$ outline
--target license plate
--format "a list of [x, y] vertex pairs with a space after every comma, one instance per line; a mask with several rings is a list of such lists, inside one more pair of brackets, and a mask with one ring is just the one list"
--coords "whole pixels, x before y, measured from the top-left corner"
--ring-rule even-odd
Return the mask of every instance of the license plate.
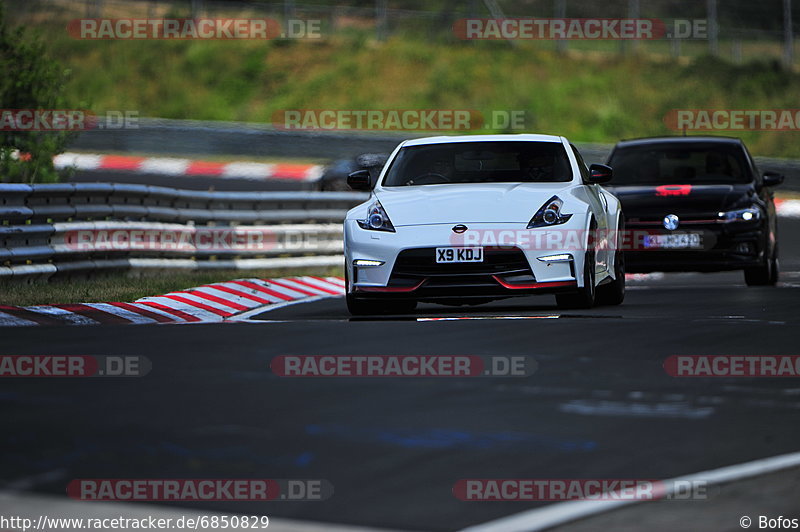
[[443, 248], [436, 248], [436, 263], [463, 263], [468, 262], [472, 263], [479, 262], [483, 262], [483, 258], [484, 256], [482, 247], [447, 247]]
[[644, 242], [645, 248], [658, 249], [694, 249], [702, 247], [701, 236], [700, 234], [681, 233], [683, 234], [646, 235]]

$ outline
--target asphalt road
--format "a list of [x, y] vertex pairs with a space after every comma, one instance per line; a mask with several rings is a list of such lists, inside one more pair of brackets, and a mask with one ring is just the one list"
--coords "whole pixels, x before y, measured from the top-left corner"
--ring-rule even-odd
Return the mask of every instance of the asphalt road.
[[[146, 355], [154, 365], [148, 377], [124, 379], [7, 379], [0, 383], [4, 428], [0, 436], [0, 473], [6, 487], [64, 494], [66, 484], [73, 478], [322, 478], [334, 484], [334, 496], [326, 502], [215, 503], [208, 508], [311, 520], [417, 530], [453, 530], [545, 504], [517, 502], [460, 502], [451, 493], [454, 482], [463, 478], [667, 478], [798, 450], [800, 438], [800, 387], [796, 379], [679, 379], [668, 376], [661, 365], [669, 355], [797, 355], [800, 324], [800, 220], [781, 220], [783, 279], [777, 288], [746, 288], [741, 274], [674, 274], [632, 282], [624, 306], [558, 313], [550, 296], [511, 300], [469, 309], [423, 305], [415, 316], [355, 321], [348, 319], [341, 298], [285, 307], [260, 316], [261, 322], [217, 325], [24, 328], [3, 330], [2, 354]], [[269, 373], [273, 356], [296, 355], [448, 354], [519, 355], [536, 358], [538, 371], [527, 378], [399, 379], [287, 379]], [[417, 321], [430, 317], [475, 317], [488, 319]], [[520, 316], [550, 319], [507, 319]]]

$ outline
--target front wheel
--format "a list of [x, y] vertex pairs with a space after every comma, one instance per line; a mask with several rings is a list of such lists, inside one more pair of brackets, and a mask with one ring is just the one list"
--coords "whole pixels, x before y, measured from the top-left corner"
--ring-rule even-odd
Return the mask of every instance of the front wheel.
[[748, 268], [744, 270], [745, 281], [748, 286], [772, 286], [776, 285], [779, 277], [779, 269], [780, 269], [778, 257], [777, 246], [773, 250], [772, 255], [766, 260], [764, 264], [753, 268]]
[[615, 255], [615, 279], [611, 282], [597, 287], [597, 292], [596, 299], [598, 305], [619, 305], [624, 302], [625, 294], [625, 260], [623, 251], [617, 251]]
[[596, 267], [594, 250], [586, 253], [583, 274], [584, 286], [575, 293], [570, 293], [556, 294], [556, 302], [559, 309], [588, 309], [594, 307], [596, 295], [595, 282], [595, 273]]

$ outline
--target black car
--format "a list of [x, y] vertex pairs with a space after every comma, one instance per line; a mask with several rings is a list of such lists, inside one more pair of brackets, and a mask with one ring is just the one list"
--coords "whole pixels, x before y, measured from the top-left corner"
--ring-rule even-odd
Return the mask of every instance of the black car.
[[662, 137], [620, 141], [609, 156], [608, 163], [613, 169], [613, 177], [608, 187], [621, 201], [631, 242], [625, 253], [627, 272], [675, 271], [711, 271], [744, 270], [747, 285], [775, 285], [779, 271], [778, 256], [777, 224], [772, 188], [783, 181], [783, 176], [773, 172], [760, 173], [743, 142], [735, 138], [704, 136], [690, 137]]
[[326, 167], [321, 178], [318, 183], [319, 190], [324, 191], [351, 191], [351, 189], [347, 184], [347, 176], [351, 173], [360, 170], [369, 170], [372, 185], [374, 185], [388, 158], [388, 154], [378, 153], [365, 153], [349, 159], [340, 159], [335, 161]]

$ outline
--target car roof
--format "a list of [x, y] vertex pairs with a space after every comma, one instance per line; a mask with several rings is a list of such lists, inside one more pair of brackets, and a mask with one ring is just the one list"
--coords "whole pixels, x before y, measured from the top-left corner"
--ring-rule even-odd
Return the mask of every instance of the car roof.
[[672, 143], [677, 144], [702, 142], [707, 143], [732, 144], [741, 144], [741, 140], [735, 137], [713, 136], [663, 136], [659, 137], [651, 137], [631, 139], [626, 139], [619, 141], [614, 148], [628, 147], [640, 145], [657, 144]]
[[440, 144], [464, 142], [511, 141], [524, 141], [547, 142], [562, 143], [562, 137], [553, 135], [533, 134], [497, 134], [495, 135], [472, 135], [450, 136], [437, 136], [421, 138], [404, 141], [401, 146], [412, 146]]

